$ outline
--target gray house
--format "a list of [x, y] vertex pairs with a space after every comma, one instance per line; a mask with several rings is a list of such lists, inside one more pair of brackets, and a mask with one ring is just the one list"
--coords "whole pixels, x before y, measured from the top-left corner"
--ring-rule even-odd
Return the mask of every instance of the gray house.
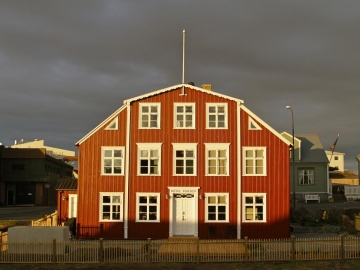
[[[292, 199], [295, 190], [295, 197], [300, 201], [312, 200], [321, 201], [327, 201], [332, 195], [332, 191], [331, 182], [329, 178], [329, 161], [321, 142], [317, 134], [295, 134], [294, 145], [295, 143], [295, 161], [292, 160], [292, 153], [290, 150], [290, 158], [291, 162], [290, 167], [290, 175], [291, 197]], [[281, 135], [290, 142], [292, 143], [292, 135], [284, 131]]]

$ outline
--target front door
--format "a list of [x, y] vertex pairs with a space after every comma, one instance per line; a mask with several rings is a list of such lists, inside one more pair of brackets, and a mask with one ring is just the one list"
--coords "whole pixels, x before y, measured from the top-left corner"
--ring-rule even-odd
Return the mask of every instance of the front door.
[[68, 212], [69, 210], [68, 217], [71, 218], [76, 218], [77, 216], [77, 194], [70, 194], [69, 197], [69, 203]]
[[174, 219], [174, 235], [194, 235], [195, 233], [196, 222], [195, 215], [195, 200], [193, 194], [174, 194], [174, 210], [173, 212], [175, 216]]

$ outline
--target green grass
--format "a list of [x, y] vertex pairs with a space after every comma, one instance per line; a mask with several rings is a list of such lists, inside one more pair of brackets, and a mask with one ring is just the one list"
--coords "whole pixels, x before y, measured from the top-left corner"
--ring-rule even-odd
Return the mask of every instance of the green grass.
[[2, 229], [15, 226], [27, 226], [31, 225], [31, 221], [23, 221], [7, 220], [0, 220], [0, 229]]

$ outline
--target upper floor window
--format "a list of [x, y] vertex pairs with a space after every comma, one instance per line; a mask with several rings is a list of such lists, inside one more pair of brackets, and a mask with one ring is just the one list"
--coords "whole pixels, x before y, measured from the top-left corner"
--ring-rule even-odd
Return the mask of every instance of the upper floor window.
[[173, 169], [174, 175], [196, 175], [197, 171], [196, 162], [197, 154], [196, 156], [197, 151], [196, 147], [198, 147], [196, 143], [181, 144], [177, 143], [173, 143]]
[[298, 169], [299, 185], [314, 185], [314, 169]]
[[262, 130], [260, 126], [249, 116], [248, 119], [248, 129], [251, 130]]
[[228, 222], [229, 220], [229, 200], [228, 198], [229, 194], [227, 193], [206, 193], [205, 196], [206, 200], [205, 207], [206, 216], [205, 221], [210, 222]]
[[105, 175], [124, 175], [124, 156], [125, 148], [123, 147], [117, 146], [119, 147], [102, 147], [102, 174]]
[[123, 221], [123, 213], [122, 209], [123, 193], [121, 192], [100, 192], [100, 221]]
[[26, 168], [25, 164], [12, 164], [12, 170], [16, 170], [21, 171], [25, 170]]
[[114, 118], [106, 127], [105, 130], [117, 130], [118, 128], [118, 117]]
[[159, 129], [160, 127], [160, 116], [161, 108], [160, 103], [141, 103], [139, 107], [140, 111], [139, 116], [139, 122], [140, 120], [139, 127], [141, 129], [150, 129], [148, 128]]
[[334, 160], [339, 160], [338, 156], [334, 156]]
[[207, 120], [206, 123], [206, 127], [209, 129], [226, 129], [227, 127], [227, 103], [207, 103], [206, 106], [206, 116]]
[[266, 148], [264, 147], [243, 147], [243, 175], [262, 175], [262, 176], [266, 175]]
[[243, 196], [243, 221], [246, 222], [266, 222], [266, 194], [264, 193], [244, 193]]
[[194, 129], [195, 127], [195, 103], [174, 103], [174, 128], [177, 129]]
[[160, 175], [161, 173], [161, 143], [138, 143], [138, 174], [141, 175]]
[[227, 144], [206, 143], [205, 145], [206, 151], [205, 158], [206, 156], [206, 175], [228, 175], [229, 173], [229, 161], [228, 163], [229, 155], [229, 144]]
[[138, 222], [159, 222], [160, 220], [160, 193], [137, 193], [136, 196], [137, 200], [136, 201], [136, 213], [137, 211], [136, 220]]

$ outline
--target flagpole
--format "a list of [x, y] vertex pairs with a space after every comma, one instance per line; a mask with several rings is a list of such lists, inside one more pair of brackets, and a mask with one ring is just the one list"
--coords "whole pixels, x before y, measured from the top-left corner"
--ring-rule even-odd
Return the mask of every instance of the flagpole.
[[330, 163], [332, 159], [333, 153], [335, 149], [339, 136], [339, 133], [334, 143], [331, 145], [329, 149], [332, 151], [331, 156], [329, 162]]

